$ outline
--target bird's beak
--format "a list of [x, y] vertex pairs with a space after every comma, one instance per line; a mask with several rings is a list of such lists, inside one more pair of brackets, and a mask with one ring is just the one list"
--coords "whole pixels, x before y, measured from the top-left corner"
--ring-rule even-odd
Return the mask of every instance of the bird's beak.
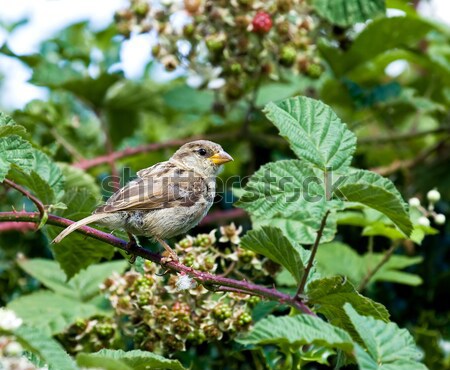
[[233, 161], [233, 159], [229, 154], [222, 150], [209, 157], [208, 159], [212, 161], [214, 164], [219, 165], [226, 163], [230, 161]]

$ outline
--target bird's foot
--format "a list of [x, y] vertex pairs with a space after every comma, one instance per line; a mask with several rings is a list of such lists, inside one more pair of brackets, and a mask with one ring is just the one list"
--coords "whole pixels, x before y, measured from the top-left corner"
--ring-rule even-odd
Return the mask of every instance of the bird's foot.
[[179, 259], [176, 253], [172, 250], [171, 251], [165, 250], [162, 254], [163, 258], [162, 256], [161, 262], [162, 264], [166, 264], [170, 262], [179, 262]]
[[137, 247], [138, 245], [138, 244], [135, 238], [132, 234], [128, 233], [129, 238], [129, 242], [125, 245], [126, 253], [130, 255], [129, 262], [130, 264], [134, 264], [134, 261], [135, 263], [137, 257], [136, 255], [132, 253], [133, 249]]

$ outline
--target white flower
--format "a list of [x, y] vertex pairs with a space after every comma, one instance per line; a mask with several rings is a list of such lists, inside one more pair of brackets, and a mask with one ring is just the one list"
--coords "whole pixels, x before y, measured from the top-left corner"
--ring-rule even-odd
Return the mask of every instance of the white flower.
[[209, 90], [210, 89], [214, 90], [222, 88], [225, 84], [225, 79], [219, 77], [222, 72], [222, 68], [218, 67], [213, 68], [208, 66], [207, 67], [199, 68], [199, 73], [191, 71], [186, 81], [187, 85], [193, 88], [201, 88], [206, 86]]
[[8, 343], [4, 349], [4, 352], [9, 356], [17, 356], [21, 355], [23, 351], [23, 347], [20, 344], [20, 343], [12, 341], [13, 342]]
[[416, 208], [420, 206], [420, 200], [416, 197], [412, 197], [414, 198], [409, 199], [409, 205], [412, 207]]
[[21, 326], [22, 322], [22, 319], [18, 318], [14, 312], [14, 311], [4, 308], [0, 308], [0, 328], [6, 330], [10, 331], [16, 329]]
[[225, 243], [229, 241], [233, 244], [237, 245], [241, 242], [239, 236], [243, 230], [241, 225], [240, 227], [236, 229], [235, 223], [231, 223], [230, 225], [220, 227], [220, 231], [222, 235], [220, 239], [219, 238], [219, 242]]
[[177, 291], [180, 291], [192, 289], [196, 287], [197, 286], [197, 282], [193, 279], [187, 275], [183, 274], [180, 274], [177, 281], [175, 285], [176, 285]]
[[443, 214], [437, 214], [434, 216], [434, 220], [437, 225], [441, 225], [445, 224], [446, 220], [446, 216]]
[[434, 190], [430, 190], [427, 194], [427, 198], [430, 202], [431, 203], [435, 204], [436, 203], [440, 200], [441, 196], [439, 192], [437, 190], [433, 189]]
[[418, 219], [418, 223], [419, 225], [429, 227], [430, 225], [430, 221], [427, 217], [423, 216]]

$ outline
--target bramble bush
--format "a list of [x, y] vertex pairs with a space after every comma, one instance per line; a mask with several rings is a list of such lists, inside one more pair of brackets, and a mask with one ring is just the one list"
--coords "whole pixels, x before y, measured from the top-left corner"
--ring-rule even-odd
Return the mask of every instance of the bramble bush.
[[[444, 303], [448, 276], [448, 242], [445, 237], [448, 190], [450, 53], [448, 28], [420, 17], [412, 6], [399, 2], [387, 2], [388, 7], [401, 9], [403, 16], [385, 17], [385, 1], [215, 1], [153, 2], [131, 0], [128, 8], [117, 11], [114, 23], [102, 30], [92, 31], [86, 22], [74, 24], [42, 43], [40, 54], [18, 55], [5, 42], [0, 53], [23, 63], [32, 69], [31, 83], [48, 89], [48, 98], [29, 102], [23, 109], [0, 114], [0, 299], [0, 362], [3, 367], [66, 369], [98, 368], [110, 370], [155, 368], [172, 369], [404, 369], [449, 368], [448, 339], [448, 303]], [[115, 188], [133, 178], [136, 171], [166, 159], [182, 143], [201, 137], [219, 142], [235, 159], [222, 172], [217, 202], [199, 227], [171, 242], [180, 260], [163, 263], [157, 245], [145, 240], [129, 249], [124, 232], [85, 227], [57, 244], [49, 244], [62, 228], [90, 214]], [[141, 80], [128, 80], [119, 68], [121, 44], [136, 33], [157, 33], [153, 56]], [[151, 75], [159, 71], [157, 61], [164, 69], [184, 72], [181, 78], [156, 84]], [[402, 59], [409, 67], [395, 78], [386, 73], [386, 66]], [[3, 26], [13, 34], [20, 24]], [[366, 27], [353, 27], [363, 21]]]

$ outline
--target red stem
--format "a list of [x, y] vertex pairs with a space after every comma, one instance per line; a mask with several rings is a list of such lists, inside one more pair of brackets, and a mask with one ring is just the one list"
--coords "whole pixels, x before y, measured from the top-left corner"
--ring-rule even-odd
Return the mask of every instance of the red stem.
[[42, 218], [45, 215], [46, 211], [44, 204], [37, 198], [34, 196], [28, 191], [22, 187], [11, 180], [7, 179], [4, 179], [3, 183], [4, 183], [20, 192], [33, 202], [36, 206]]
[[201, 136], [195, 136], [188, 138], [172, 140], [160, 143], [153, 143], [125, 149], [91, 159], [82, 160], [74, 164], [74, 166], [83, 169], [88, 169], [90, 168], [126, 157], [138, 154], [155, 151], [166, 148], [178, 147], [188, 142], [201, 139], [208, 140], [217, 140], [228, 139], [236, 136], [237, 134], [233, 132], [216, 134]]
[[[176, 272], [188, 274], [204, 285], [213, 285], [218, 286], [218, 291], [225, 289], [221, 287], [233, 288], [237, 291], [243, 291], [272, 300], [287, 304], [307, 314], [314, 315], [309, 307], [297, 297], [288, 295], [273, 288], [269, 288], [246, 281], [242, 281], [214, 275], [209, 273], [195, 270], [176, 261], [172, 261], [167, 263], [162, 263], [162, 256], [134, 244], [130, 244], [126, 241], [109, 234], [87, 226], [84, 226], [76, 231], [104, 242], [128, 252], [133, 255], [138, 256], [164, 266], [166, 268]], [[39, 222], [39, 213], [35, 212], [0, 212], [0, 221], [31, 222]], [[47, 223], [51, 225], [66, 227], [75, 222], [49, 213]]]

